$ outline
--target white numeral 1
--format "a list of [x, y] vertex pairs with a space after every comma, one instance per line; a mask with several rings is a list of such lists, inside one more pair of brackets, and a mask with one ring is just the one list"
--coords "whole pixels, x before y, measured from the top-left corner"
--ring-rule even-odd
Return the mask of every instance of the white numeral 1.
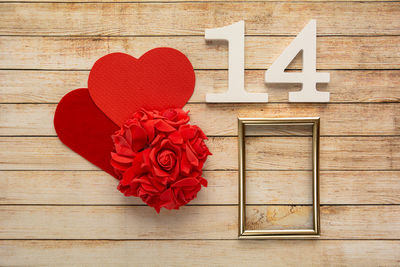
[[[302, 90], [297, 92], [289, 92], [289, 102], [329, 102], [329, 92], [321, 92], [316, 90], [316, 83], [328, 83], [330, 79], [329, 73], [316, 73], [316, 20], [311, 20], [284, 51], [275, 61], [265, 73], [265, 83], [302, 83]], [[302, 57], [303, 63], [302, 72], [291, 73], [285, 72], [286, 68], [295, 57], [302, 49], [303, 53]]]
[[241, 102], [268, 102], [268, 93], [248, 93], [244, 88], [244, 32], [245, 24], [243, 20], [230, 25], [220, 28], [206, 29], [205, 34], [205, 40], [224, 40], [228, 41], [229, 68], [228, 75], [228, 91], [224, 93], [214, 94], [206, 94], [206, 102], [211, 103], [226, 102], [224, 103]]

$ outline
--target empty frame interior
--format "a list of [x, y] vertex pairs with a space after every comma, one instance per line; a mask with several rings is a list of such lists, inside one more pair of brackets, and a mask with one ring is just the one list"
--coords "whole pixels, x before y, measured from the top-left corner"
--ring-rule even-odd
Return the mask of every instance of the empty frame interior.
[[238, 118], [239, 150], [239, 238], [314, 238], [320, 235], [319, 211], [319, 118], [281, 118], [277, 119], [257, 118]]

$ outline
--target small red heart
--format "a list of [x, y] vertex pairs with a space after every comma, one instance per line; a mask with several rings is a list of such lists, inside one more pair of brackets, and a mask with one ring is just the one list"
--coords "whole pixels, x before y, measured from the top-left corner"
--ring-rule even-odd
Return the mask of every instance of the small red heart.
[[93, 100], [100, 109], [113, 121], [120, 126], [136, 111], [141, 108], [152, 110], [154, 109], [161, 110], [172, 107], [177, 108], [182, 108], [192, 96], [195, 84], [195, 76], [193, 68], [186, 56], [177, 50], [170, 48], [156, 48], [147, 52], [138, 59], [123, 53], [113, 53], [100, 58], [94, 65], [89, 75], [88, 84], [88, 89]]
[[54, 126], [60, 140], [71, 149], [89, 161], [111, 175], [116, 177], [113, 168], [110, 163], [111, 157], [111, 153], [114, 148], [111, 135], [120, 128], [108, 118], [95, 104], [92, 100], [87, 89], [77, 89], [67, 94], [62, 98], [57, 107], [54, 118]]

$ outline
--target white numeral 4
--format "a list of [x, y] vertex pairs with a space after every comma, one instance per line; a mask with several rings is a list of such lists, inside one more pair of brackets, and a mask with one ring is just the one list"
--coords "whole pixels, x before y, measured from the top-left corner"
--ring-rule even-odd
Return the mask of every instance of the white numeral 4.
[[[302, 83], [302, 90], [297, 92], [289, 92], [289, 102], [329, 102], [329, 92], [323, 92], [317, 91], [316, 86], [317, 83], [328, 83], [330, 79], [329, 73], [316, 73], [316, 20], [311, 20], [297, 36], [292, 42], [275, 61], [265, 73], [265, 83]], [[300, 51], [303, 51], [302, 60], [303, 58], [303, 63], [302, 72], [285, 72], [285, 70], [290, 63]]]
[[240, 102], [268, 102], [268, 93], [247, 93], [244, 87], [244, 29], [245, 25], [243, 20], [238, 22], [221, 28], [206, 29], [205, 34], [205, 40], [223, 40], [228, 41], [229, 68], [228, 73], [228, 92], [217, 94], [206, 94], [206, 102], [211, 103], [216, 103], [223, 102], [227, 103]]

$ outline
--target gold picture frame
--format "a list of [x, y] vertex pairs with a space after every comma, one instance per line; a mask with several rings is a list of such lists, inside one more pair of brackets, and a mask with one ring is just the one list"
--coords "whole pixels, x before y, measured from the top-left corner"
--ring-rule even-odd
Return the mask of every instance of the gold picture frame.
[[[319, 198], [320, 194], [319, 189], [319, 153], [320, 121], [320, 117], [312, 117], [308, 118], [238, 118], [238, 131], [239, 153], [239, 235], [239, 239], [289, 239], [318, 238], [320, 235], [320, 202]], [[246, 168], [245, 163], [245, 129], [246, 125], [272, 126], [275, 125], [312, 126], [312, 183], [313, 213], [313, 229], [297, 229], [267, 230], [246, 230], [246, 209], [245, 172]]]

